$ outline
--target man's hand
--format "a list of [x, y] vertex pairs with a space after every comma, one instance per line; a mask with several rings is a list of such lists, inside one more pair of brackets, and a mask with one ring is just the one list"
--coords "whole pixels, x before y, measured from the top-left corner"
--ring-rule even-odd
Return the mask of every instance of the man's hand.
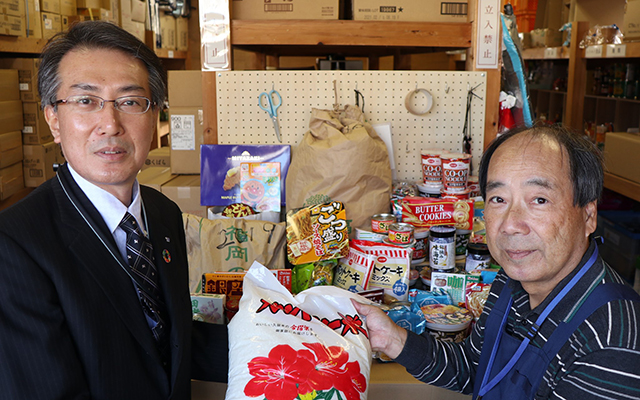
[[393, 359], [397, 357], [401, 352], [407, 339], [407, 331], [397, 325], [381, 310], [377, 307], [360, 303], [354, 300], [351, 300], [357, 312], [365, 319], [371, 345], [373, 351], [380, 351], [384, 353], [389, 357]]

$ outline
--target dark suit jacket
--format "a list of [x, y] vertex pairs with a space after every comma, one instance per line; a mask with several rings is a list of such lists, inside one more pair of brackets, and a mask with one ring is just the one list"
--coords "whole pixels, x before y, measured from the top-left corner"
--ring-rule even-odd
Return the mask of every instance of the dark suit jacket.
[[79, 188], [64, 165], [60, 169], [57, 176], [43, 184], [22, 201], [0, 214], [0, 399], [94, 399], [131, 400], [190, 399], [191, 318], [186, 247], [181, 213], [177, 205], [155, 190], [144, 186], [141, 190], [159, 272], [161, 287], [168, 310], [170, 324], [171, 360], [169, 372], [165, 372], [131, 280], [114, 257], [121, 257], [114, 240], [98, 212]]

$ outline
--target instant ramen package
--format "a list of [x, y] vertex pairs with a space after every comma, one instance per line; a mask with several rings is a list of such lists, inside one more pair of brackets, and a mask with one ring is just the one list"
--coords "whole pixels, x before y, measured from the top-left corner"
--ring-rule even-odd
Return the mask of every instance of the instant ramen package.
[[250, 268], [245, 277], [242, 297], [238, 314], [229, 324], [229, 368], [226, 400], [249, 399], [266, 400], [325, 399], [367, 400], [372, 355], [366, 328], [352, 304], [351, 299], [366, 303], [371, 303], [362, 297], [334, 286], [318, 286], [307, 289], [295, 296], [282, 286], [268, 269], [256, 262]]

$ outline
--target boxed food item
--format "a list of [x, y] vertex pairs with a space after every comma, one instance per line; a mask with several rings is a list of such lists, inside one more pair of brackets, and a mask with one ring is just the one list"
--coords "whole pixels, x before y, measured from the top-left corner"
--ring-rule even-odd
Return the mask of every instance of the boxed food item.
[[347, 257], [349, 249], [349, 239], [347, 226], [346, 213], [343, 203], [339, 202], [333, 202], [287, 211], [286, 218], [287, 256], [290, 262], [295, 265], [314, 262], [320, 260], [335, 259]]
[[466, 303], [466, 292], [468, 283], [476, 283], [480, 282], [480, 276], [476, 275], [461, 274], [444, 272], [438, 272], [432, 271], [431, 276], [431, 291], [443, 289], [450, 295], [454, 304], [464, 307]]
[[634, 161], [640, 153], [640, 135], [623, 132], [607, 132], [605, 139], [604, 153], [606, 170], [610, 173], [630, 180], [636, 182], [640, 183], [640, 165]]
[[285, 206], [286, 198], [285, 181], [291, 158], [291, 145], [202, 145], [200, 149], [201, 153], [201, 182], [202, 186], [201, 197], [201, 204], [208, 206], [224, 206], [236, 203], [241, 203], [241, 180], [240, 167], [242, 163], [252, 163], [275, 162], [280, 163], [280, 193], [281, 205]]
[[467, 22], [468, 18], [468, 0], [454, 0], [450, 1], [434, 0], [353, 0], [353, 20], [404, 21], [454, 22]]
[[231, 15], [233, 19], [339, 19], [340, 5], [340, 0], [272, 0], [268, 1], [262, 0], [232, 0], [231, 5]]
[[402, 217], [402, 221], [410, 224], [417, 228], [427, 228], [437, 225], [454, 225], [457, 229], [473, 230], [474, 206], [474, 201], [470, 199], [464, 199], [460, 200], [451, 198], [428, 198], [411, 196], [407, 196], [400, 201]]
[[198, 294], [191, 294], [191, 299], [193, 319], [208, 323], [217, 324], [225, 324], [224, 311], [224, 305], [226, 301], [226, 294], [218, 294], [200, 293]]

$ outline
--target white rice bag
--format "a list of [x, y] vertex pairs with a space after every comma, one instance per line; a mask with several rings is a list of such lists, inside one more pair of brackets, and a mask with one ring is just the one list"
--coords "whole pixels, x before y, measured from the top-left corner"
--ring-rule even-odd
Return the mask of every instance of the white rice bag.
[[365, 323], [360, 319], [350, 299], [366, 303], [371, 303], [359, 295], [334, 286], [320, 286], [312, 287], [294, 296], [280, 284], [270, 271], [255, 261], [244, 278], [243, 291], [238, 312], [229, 325], [229, 370], [226, 400], [245, 399], [287, 400], [320, 398], [324, 399], [367, 400], [372, 355]]

